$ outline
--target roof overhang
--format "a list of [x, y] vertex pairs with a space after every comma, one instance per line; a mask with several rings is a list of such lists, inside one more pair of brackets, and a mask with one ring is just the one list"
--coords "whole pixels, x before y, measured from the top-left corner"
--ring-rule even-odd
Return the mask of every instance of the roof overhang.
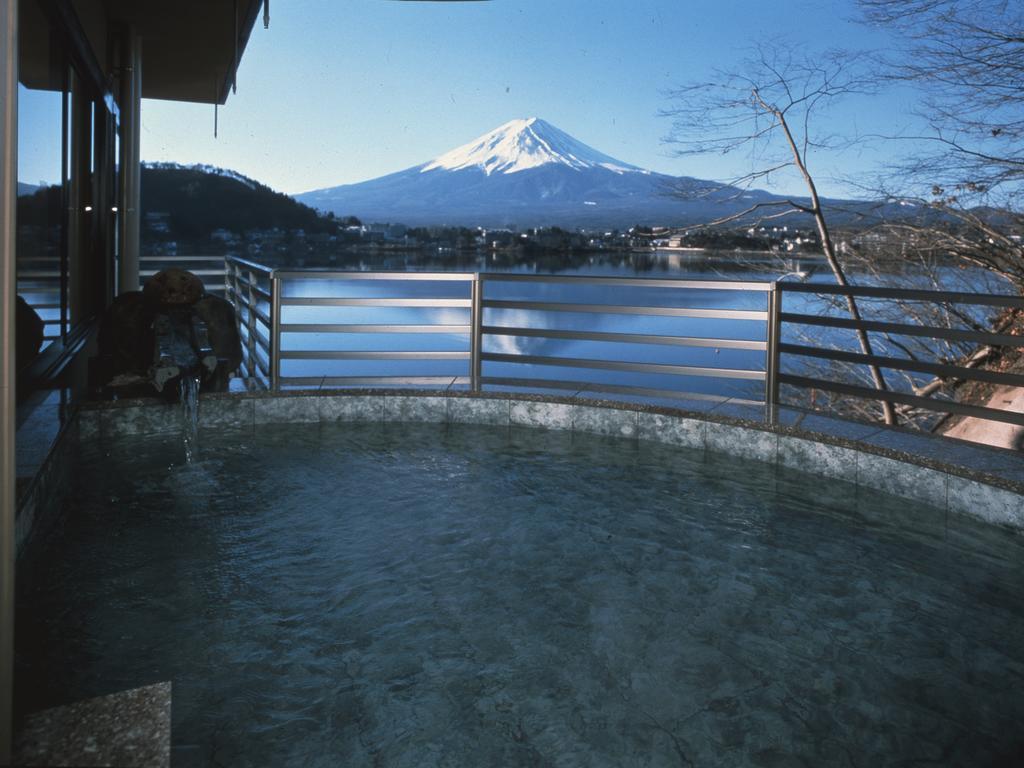
[[[98, 83], [110, 83], [115, 72], [117, 42], [128, 29], [134, 31], [141, 40], [142, 70], [142, 97], [212, 104], [225, 102], [232, 87], [236, 67], [242, 56], [264, 0], [20, 0], [20, 80], [30, 88], [58, 91], [63, 87], [63, 74], [53, 64], [51, 49], [53, 45], [68, 45], [75, 50], [92, 80]], [[54, 25], [65, 30], [65, 42], [57, 42], [52, 33]]]
[[235, 70], [247, 44], [264, 0], [156, 0], [104, 0], [108, 18], [114, 24], [131, 27], [142, 39], [142, 98], [224, 104], [232, 87]]

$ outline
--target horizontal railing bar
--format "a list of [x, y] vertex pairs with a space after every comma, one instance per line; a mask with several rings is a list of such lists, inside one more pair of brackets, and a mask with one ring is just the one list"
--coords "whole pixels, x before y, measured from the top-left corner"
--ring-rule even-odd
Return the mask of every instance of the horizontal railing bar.
[[[189, 269], [187, 271], [196, 276], [222, 276], [226, 273], [221, 269]], [[151, 269], [141, 270], [139, 272], [140, 277], [149, 277], [157, 274], [163, 270]]]
[[278, 270], [275, 275], [281, 279], [291, 279], [298, 280], [302, 279], [317, 280], [331, 279], [341, 282], [357, 280], [399, 281], [462, 282], [473, 281], [477, 279], [475, 273], [435, 272], [379, 272], [331, 271], [320, 271], [312, 270]]
[[771, 291], [772, 282], [734, 281], [713, 281], [635, 278], [623, 277], [535, 275], [501, 273], [482, 273], [480, 277], [489, 282], [520, 282], [565, 283], [588, 285], [635, 286], [639, 287], [691, 289], [750, 291]]
[[226, 258], [227, 263], [233, 265], [242, 270], [248, 270], [257, 271], [269, 276], [273, 274], [273, 269], [267, 266], [236, 256]]
[[455, 376], [389, 376], [367, 377], [281, 377], [281, 383], [297, 385], [308, 384], [314, 384], [326, 386], [368, 386], [392, 384], [397, 385], [439, 385], [468, 384], [470, 381], [469, 377]]
[[673, 365], [669, 364], [598, 360], [582, 358], [566, 358], [546, 356], [535, 356], [486, 352], [481, 354], [481, 359], [485, 361], [609, 370], [633, 372], [642, 372], [678, 375], [742, 379], [760, 381], [765, 380], [765, 372], [756, 370], [715, 368]]
[[237, 287], [240, 291], [244, 289], [246, 293], [250, 288], [259, 289], [258, 285], [254, 283], [251, 284], [247, 279], [240, 277], [229, 278], [227, 282], [228, 282]]
[[294, 323], [281, 325], [280, 329], [282, 333], [417, 333], [459, 334], [468, 333], [472, 330], [470, 325], [392, 325], [370, 324], [312, 324]]
[[767, 320], [767, 311], [712, 309], [700, 309], [669, 307], [662, 307], [546, 302], [494, 300], [484, 300], [481, 305], [486, 309], [522, 309], [547, 311], [609, 314], [649, 315], [706, 318], [753, 320]]
[[700, 337], [686, 337], [658, 335], [574, 331], [498, 326], [483, 326], [482, 331], [485, 335], [517, 336], [574, 340], [603, 341], [621, 343], [630, 343], [653, 344], [695, 347], [740, 349], [762, 351], [767, 350], [767, 341], [720, 339]]
[[289, 350], [280, 352], [280, 359], [327, 360], [436, 360], [467, 360], [471, 357], [469, 351], [335, 351], [313, 350]]
[[34, 303], [29, 301], [27, 302], [33, 309], [37, 310], [58, 309], [62, 306], [60, 303]]
[[238, 308], [241, 319], [246, 323], [248, 323], [250, 312], [268, 328], [271, 328], [271, 321], [268, 315], [267, 315], [259, 309], [246, 303], [242, 303]]
[[1024, 336], [1019, 336], [955, 329], [949, 329], [867, 320], [855, 321], [849, 318], [845, 318], [789, 313], [780, 313], [780, 321], [797, 324], [854, 329], [861, 328], [868, 331], [884, 332], [904, 335], [962, 341], [971, 341], [984, 344], [1024, 347]]
[[764, 405], [763, 401], [756, 401], [709, 394], [622, 385], [604, 384], [581, 381], [512, 378], [508, 377], [481, 377], [481, 383], [496, 386], [511, 386], [525, 388], [539, 388], [558, 389], [576, 392], [598, 392], [612, 394], [639, 395], [649, 397], [672, 399], [709, 401], [721, 403], [727, 400], [743, 404], [756, 405]]
[[207, 262], [211, 263], [216, 262], [224, 263], [226, 257], [222, 256], [195, 256], [170, 255], [166, 256], [139, 256], [140, 263], [154, 263], [165, 262], [174, 263], [195, 261], [200, 262]]
[[457, 307], [471, 308], [471, 299], [408, 298], [294, 298], [282, 297], [281, 302], [282, 306], [341, 306], [394, 307], [436, 307], [440, 308]]
[[248, 293], [249, 288], [248, 284], [240, 280], [237, 289], [234, 283], [229, 281], [228, 286], [231, 291], [240, 298], [247, 303], [249, 298]]
[[[269, 372], [268, 365], [263, 362], [259, 355], [251, 355], [245, 354], [243, 360], [248, 366], [250, 374], [257, 369], [265, 376], [269, 377]], [[252, 365], [255, 364], [255, 369]]]
[[980, 305], [1024, 308], [1024, 297], [1019, 296], [910, 289], [867, 286], [841, 286], [825, 284], [801, 283], [779, 283], [778, 287], [786, 292], [839, 295], [870, 298], [899, 299], [945, 303], [959, 303]]
[[[257, 347], [267, 354], [268, 358], [270, 355], [270, 343], [268, 337], [263, 334], [259, 329], [256, 329], [255, 334], [255, 339]], [[249, 339], [249, 329], [242, 325], [240, 334], [244, 342], [248, 343]]]
[[248, 292], [251, 291], [259, 296], [266, 301], [272, 301], [272, 296], [257, 285], [249, 283], [246, 279], [238, 279], [238, 291], [232, 283], [231, 290], [237, 295], [239, 295], [247, 301], [248, 299]]
[[[202, 282], [204, 292], [207, 293], [226, 290], [223, 281], [214, 281], [212, 282]], [[140, 282], [138, 290], [144, 290], [144, 282]]]
[[890, 391], [886, 391], [836, 382], [787, 374], [779, 374], [779, 383], [808, 388], [817, 389], [869, 399], [907, 405], [933, 411], [951, 413], [1005, 423], [1009, 423], [1024, 426], [1024, 413], [1003, 410], [964, 404]]
[[779, 352], [828, 360], [836, 360], [859, 364], [872, 365], [899, 370], [916, 371], [932, 374], [939, 377], [978, 381], [1015, 386], [1024, 386], [1024, 375], [1007, 373], [929, 362], [875, 355], [867, 355], [851, 351], [830, 349], [791, 344], [779, 344]]
[[58, 270], [21, 270], [17, 272], [17, 279], [55, 279], [61, 277], [61, 272]]

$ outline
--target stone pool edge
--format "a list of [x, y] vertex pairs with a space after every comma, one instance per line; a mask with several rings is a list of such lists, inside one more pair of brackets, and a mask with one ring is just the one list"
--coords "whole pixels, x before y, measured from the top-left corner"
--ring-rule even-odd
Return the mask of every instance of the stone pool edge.
[[[419, 422], [478, 424], [556, 429], [663, 443], [757, 460], [928, 503], [949, 514], [965, 515], [1024, 533], [1024, 458], [1016, 452], [952, 442], [945, 438], [918, 435], [806, 413], [808, 427], [803, 426], [801, 412], [785, 408], [777, 425], [763, 422], [763, 406], [720, 407], [695, 401], [693, 410], [577, 397], [500, 392], [476, 393], [448, 390], [342, 389], [334, 390], [208, 394], [201, 398], [201, 426], [224, 429], [252, 429], [265, 424], [339, 422]], [[77, 414], [78, 440], [109, 439], [117, 435], [177, 432], [180, 428], [179, 409], [153, 400], [127, 400], [85, 404]], [[941, 459], [943, 449], [971, 458], [972, 467]]]

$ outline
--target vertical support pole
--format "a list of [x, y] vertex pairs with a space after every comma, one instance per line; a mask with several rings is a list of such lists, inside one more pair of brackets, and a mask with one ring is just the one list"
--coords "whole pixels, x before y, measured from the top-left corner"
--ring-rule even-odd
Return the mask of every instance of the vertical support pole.
[[270, 386], [272, 391], [277, 391], [280, 386], [281, 313], [281, 280], [277, 275], [276, 269], [270, 273], [271, 307], [271, 315], [272, 325], [270, 329]]
[[766, 408], [766, 421], [771, 424], [777, 424], [779, 396], [779, 383], [778, 379], [780, 358], [779, 348], [781, 331], [781, 288], [777, 282], [772, 282], [768, 297], [766, 339], [767, 343], [766, 356], [765, 402]]
[[129, 28], [124, 31], [121, 53], [120, 113], [121, 125], [119, 197], [120, 256], [118, 282], [118, 293], [139, 290], [139, 280], [141, 196], [140, 136], [141, 131], [142, 49], [141, 38], [134, 29]]
[[256, 281], [255, 274], [250, 268], [247, 272], [248, 282], [248, 311], [247, 322], [248, 338], [247, 342], [248, 360], [248, 373], [250, 378], [256, 378], [258, 367], [256, 353], [256, 316], [257, 298], [255, 293]]
[[478, 392], [482, 390], [481, 380], [482, 364], [481, 360], [482, 346], [483, 292], [484, 275], [476, 272], [471, 287], [471, 319], [470, 350], [470, 387], [473, 392]]
[[87, 318], [92, 310], [89, 304], [88, 279], [89, 271], [95, 267], [91, 262], [91, 220], [101, 212], [85, 210], [86, 205], [92, 205], [91, 184], [91, 140], [92, 108], [86, 88], [81, 78], [72, 70], [68, 77], [70, 105], [68, 112], [67, 136], [69, 149], [68, 184], [64, 198], [67, 204], [64, 214], [66, 227], [67, 291], [69, 328], [73, 328]]
[[16, 289], [15, 232], [17, 163], [18, 85], [18, 0], [0, 0], [0, 764], [10, 764], [13, 734], [14, 583], [16, 553], [15, 528], [16, 502], [15, 417], [16, 400], [15, 323]]

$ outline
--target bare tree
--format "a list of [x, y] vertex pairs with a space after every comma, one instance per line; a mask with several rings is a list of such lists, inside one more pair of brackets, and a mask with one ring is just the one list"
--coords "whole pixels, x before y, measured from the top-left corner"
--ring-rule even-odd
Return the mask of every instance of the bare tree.
[[[755, 183], [781, 173], [795, 171], [808, 191], [808, 198], [756, 199], [743, 210], [709, 223], [715, 225], [751, 220], [761, 222], [801, 214], [812, 218], [820, 236], [822, 251], [839, 286], [849, 285], [837, 253], [809, 163], [811, 152], [836, 144], [837, 138], [812, 136], [813, 116], [841, 97], [871, 91], [874, 81], [865, 75], [856, 56], [835, 52], [812, 58], [800, 58], [774, 47], [763, 46], [735, 72], [718, 72], [714, 80], [683, 86], [669, 94], [675, 106], [663, 113], [674, 121], [667, 141], [677, 147], [677, 155], [750, 153], [752, 170], [722, 186], [741, 192]], [[878, 365], [867, 366], [876, 389], [884, 392], [888, 386]], [[864, 355], [874, 354], [868, 334], [858, 326], [854, 332]], [[845, 300], [850, 317], [858, 324], [862, 321], [856, 301], [849, 295]], [[895, 410], [890, 402], [882, 401], [883, 417], [887, 425], [896, 423]], [[701, 188], [690, 193], [703, 195], [721, 191]]]
[[868, 22], [897, 32], [895, 48], [883, 64], [881, 78], [911, 83], [924, 94], [918, 113], [924, 131], [898, 137], [907, 144], [908, 154], [887, 171], [886, 192], [937, 210], [943, 215], [923, 224], [902, 222], [893, 227], [923, 247], [938, 249], [998, 273], [1024, 291], [1024, 154], [1024, 4], [1017, 0], [858, 0]]
[[930, 130], [911, 139], [924, 142], [927, 150], [914, 156], [904, 167], [918, 181], [957, 197], [957, 203], [987, 204], [1009, 209], [1018, 209], [1024, 190], [1024, 102], [1021, 91], [1024, 80], [1024, 5], [1017, 0], [858, 0], [868, 21], [897, 31], [897, 47], [885, 63], [884, 77], [912, 82], [925, 93], [919, 113]]

